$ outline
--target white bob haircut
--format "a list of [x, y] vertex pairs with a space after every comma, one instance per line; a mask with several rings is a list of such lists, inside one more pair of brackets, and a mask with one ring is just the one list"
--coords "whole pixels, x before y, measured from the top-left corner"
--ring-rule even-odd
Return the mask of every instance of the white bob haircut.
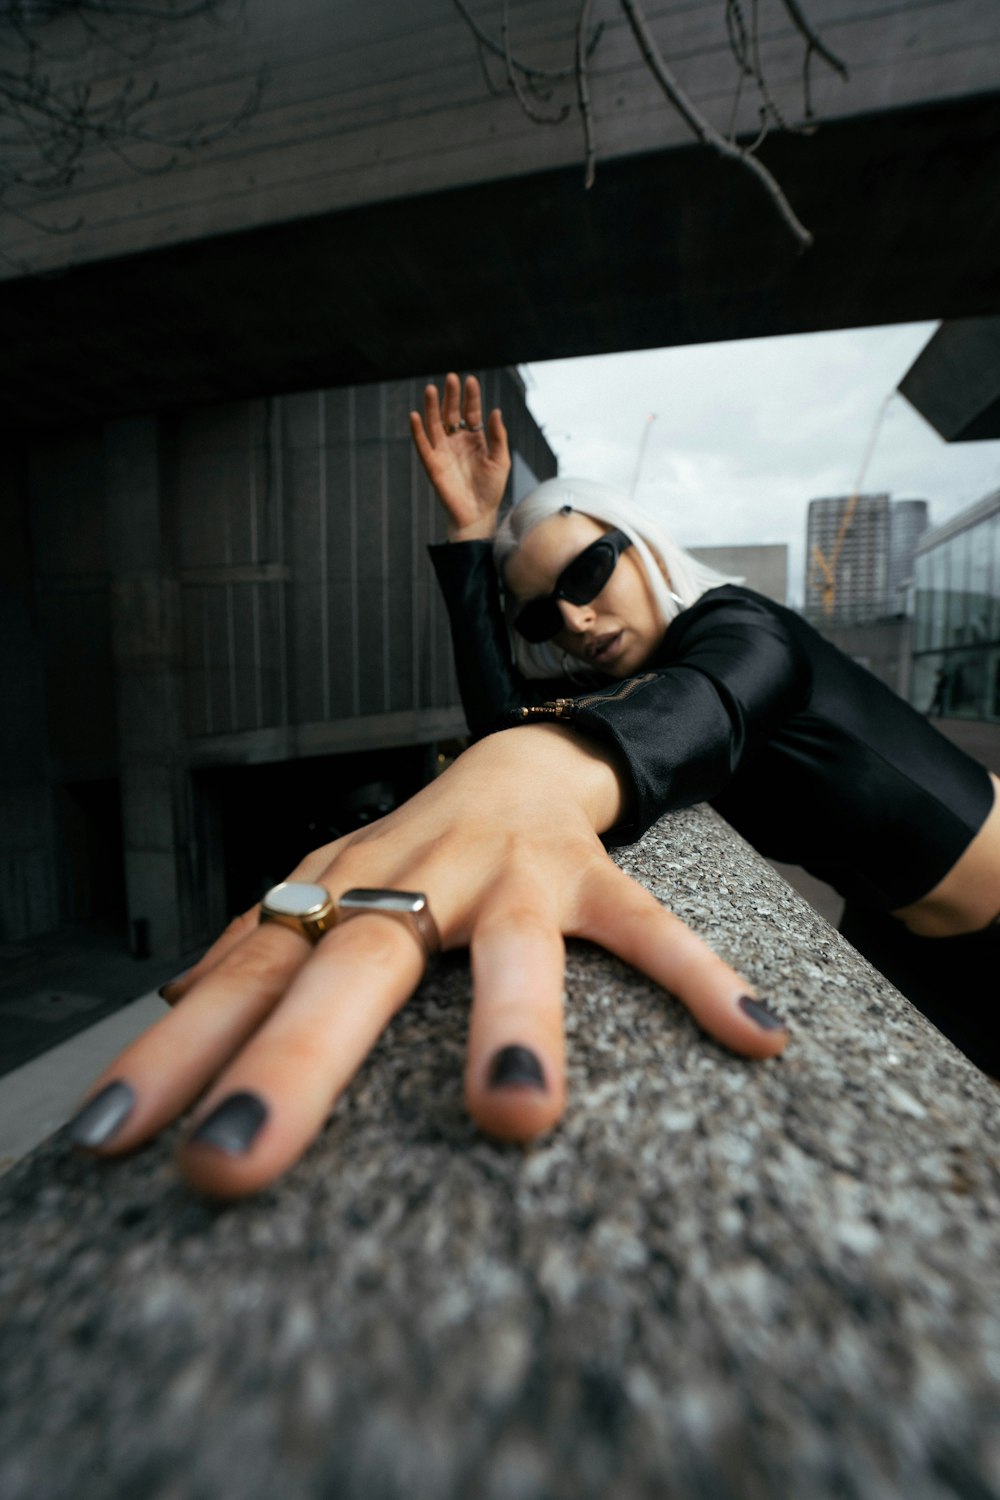
[[[656, 522], [617, 490], [595, 481], [560, 476], [543, 482], [513, 507], [501, 522], [494, 540], [494, 563], [502, 583], [507, 561], [530, 532], [543, 521], [569, 507], [609, 529], [619, 528], [630, 537], [661, 613], [667, 624], [710, 589], [737, 580], [726, 577], [694, 559], [674, 542]], [[513, 629], [514, 602], [505, 588], [504, 599], [516, 666], [526, 678], [548, 678], [587, 670], [584, 664], [550, 643], [530, 644]]]

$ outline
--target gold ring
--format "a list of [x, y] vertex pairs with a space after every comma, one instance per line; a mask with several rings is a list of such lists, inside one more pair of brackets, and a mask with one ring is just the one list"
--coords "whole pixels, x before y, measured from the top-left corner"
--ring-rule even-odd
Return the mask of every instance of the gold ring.
[[271, 922], [285, 926], [298, 933], [314, 945], [324, 933], [334, 927], [338, 919], [336, 904], [325, 887], [317, 884], [290, 881], [279, 883], [267, 891], [261, 901], [259, 920], [261, 924]]

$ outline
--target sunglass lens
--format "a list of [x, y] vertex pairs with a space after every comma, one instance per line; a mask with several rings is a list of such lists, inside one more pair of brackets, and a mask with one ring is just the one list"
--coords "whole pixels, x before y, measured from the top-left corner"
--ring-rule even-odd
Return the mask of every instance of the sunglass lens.
[[617, 557], [613, 544], [600, 540], [586, 549], [566, 568], [560, 581], [560, 593], [571, 602], [580, 605], [591, 602], [604, 587], [615, 567]]
[[518, 632], [530, 643], [538, 644], [550, 639], [561, 629], [562, 617], [554, 600], [546, 598], [532, 601], [519, 613], [514, 623]]

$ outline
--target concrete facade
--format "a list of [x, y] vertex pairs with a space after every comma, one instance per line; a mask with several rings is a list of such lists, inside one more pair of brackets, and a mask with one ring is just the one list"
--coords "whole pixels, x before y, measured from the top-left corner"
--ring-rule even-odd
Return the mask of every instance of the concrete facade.
[[990, 440], [1000, 437], [1000, 317], [947, 321], [939, 327], [899, 384], [898, 390], [947, 442]]
[[747, 586], [783, 605], [788, 603], [788, 547], [784, 544], [763, 544], [759, 545], [720, 545], [691, 547], [687, 549], [695, 558], [726, 576], [741, 578]]
[[[425, 545], [443, 536], [443, 515], [411, 451], [406, 413], [421, 400], [422, 381], [407, 381], [120, 420], [25, 444], [20, 467], [4, 491], [5, 529], [15, 543], [5, 557], [4, 746], [0, 870], [0, 942], [15, 943], [68, 921], [125, 924], [136, 955], [179, 953], [198, 945], [303, 851], [413, 791], [430, 773], [437, 744], [464, 734], [444, 610], [433, 583]], [[483, 374], [486, 401], [503, 406], [521, 472], [548, 478], [555, 460], [526, 409], [519, 377], [510, 370]]]

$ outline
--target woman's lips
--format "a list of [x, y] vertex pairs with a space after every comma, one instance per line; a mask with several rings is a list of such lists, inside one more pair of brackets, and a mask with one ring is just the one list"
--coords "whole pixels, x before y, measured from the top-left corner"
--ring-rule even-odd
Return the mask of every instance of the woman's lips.
[[591, 661], [599, 665], [604, 665], [613, 660], [621, 648], [623, 637], [623, 630], [602, 635], [595, 640], [591, 649], [590, 656]]

